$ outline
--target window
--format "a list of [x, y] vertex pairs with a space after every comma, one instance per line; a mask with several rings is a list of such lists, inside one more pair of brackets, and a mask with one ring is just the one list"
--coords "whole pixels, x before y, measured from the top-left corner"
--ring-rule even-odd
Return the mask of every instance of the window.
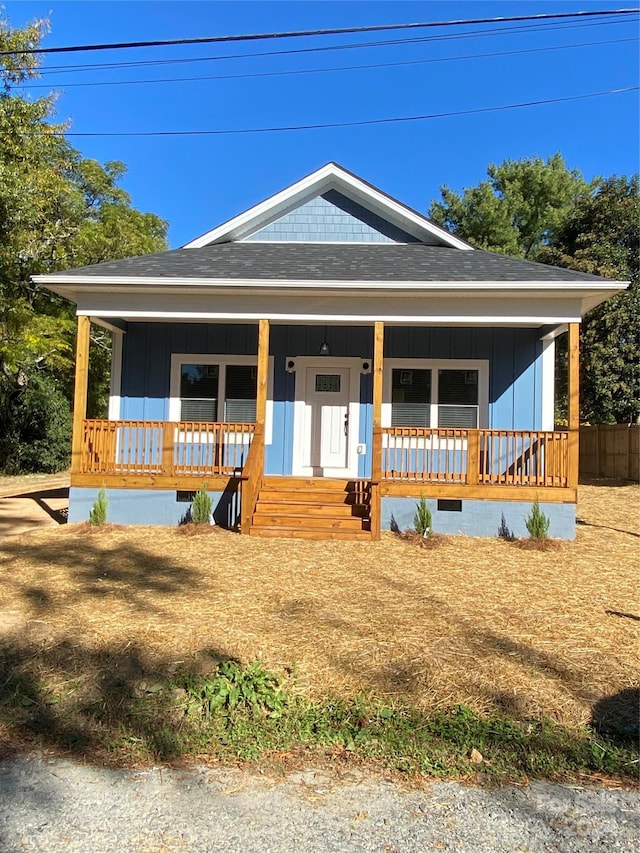
[[431, 371], [424, 369], [392, 369], [392, 411], [391, 426], [430, 426], [431, 384]]
[[460, 370], [444, 369], [438, 371], [438, 426], [445, 427], [478, 428], [478, 370]]
[[187, 421], [217, 421], [219, 375], [219, 365], [182, 364], [180, 376], [180, 401], [181, 405], [180, 420]]
[[226, 372], [224, 415], [224, 420], [230, 422], [253, 423], [256, 418], [257, 366], [247, 365], [226, 365]]
[[475, 429], [486, 425], [488, 420], [488, 362], [478, 360], [468, 361], [450, 359], [441, 361], [429, 360], [389, 359], [387, 363], [384, 383], [383, 424], [394, 427], [419, 427]]
[[222, 421], [236, 423], [254, 423], [256, 418], [257, 366], [247, 364], [208, 364], [183, 362], [179, 365], [180, 373], [179, 408], [177, 419], [182, 421], [209, 422]]

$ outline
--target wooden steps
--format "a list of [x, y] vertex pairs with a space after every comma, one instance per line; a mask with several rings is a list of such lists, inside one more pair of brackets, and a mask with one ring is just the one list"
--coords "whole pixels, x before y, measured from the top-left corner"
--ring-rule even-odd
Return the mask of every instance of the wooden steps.
[[317, 478], [265, 477], [257, 501], [251, 524], [250, 536], [298, 538], [321, 540], [337, 539], [370, 540], [369, 494], [370, 490], [368, 482], [363, 480], [345, 480]]

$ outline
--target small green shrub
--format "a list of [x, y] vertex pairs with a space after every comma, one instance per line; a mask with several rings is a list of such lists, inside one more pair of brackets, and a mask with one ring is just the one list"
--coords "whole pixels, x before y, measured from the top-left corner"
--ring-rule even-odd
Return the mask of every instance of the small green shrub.
[[206, 483], [202, 487], [195, 495], [191, 507], [191, 521], [195, 524], [210, 524], [212, 509], [212, 500], [206, 490]]
[[432, 532], [432, 515], [425, 498], [422, 495], [418, 504], [416, 504], [417, 508], [414, 518], [414, 527], [415, 531], [424, 537], [430, 536]]
[[508, 526], [503, 512], [501, 518], [501, 522], [499, 527], [497, 537], [511, 542], [515, 541], [515, 537], [512, 530]]
[[535, 540], [544, 540], [548, 538], [548, 533], [550, 524], [550, 520], [540, 508], [538, 498], [535, 499], [531, 512], [525, 522], [528, 531], [531, 538]]
[[99, 491], [96, 501], [94, 502], [90, 513], [89, 520], [92, 525], [101, 525], [105, 524], [107, 519], [108, 503], [104, 486]]
[[248, 664], [245, 668], [235, 661], [230, 660], [220, 663], [215, 675], [187, 683], [187, 692], [207, 717], [219, 710], [228, 711], [243, 707], [249, 709], [256, 715], [265, 714], [271, 718], [280, 717], [286, 703], [286, 696], [282, 688], [280, 676], [269, 671], [258, 661]]

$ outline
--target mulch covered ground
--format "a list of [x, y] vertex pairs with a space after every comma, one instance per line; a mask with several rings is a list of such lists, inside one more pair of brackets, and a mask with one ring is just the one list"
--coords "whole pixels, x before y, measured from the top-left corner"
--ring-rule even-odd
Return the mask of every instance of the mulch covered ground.
[[0, 639], [29, 644], [32, 654], [41, 658], [43, 678], [91, 682], [121, 668], [138, 674], [181, 667], [204, 671], [225, 655], [246, 662], [260, 658], [268, 669], [294, 671], [297, 684], [307, 695], [373, 693], [391, 701], [402, 699], [429, 711], [462, 702], [482, 711], [497, 707], [519, 716], [545, 715], [569, 725], [587, 723], [599, 701], [637, 685], [640, 620], [638, 585], [640, 562], [640, 488], [600, 483], [580, 488], [578, 539], [546, 552], [524, 550], [499, 539], [450, 538], [432, 550], [388, 533], [379, 543], [313, 542], [253, 538], [222, 532], [204, 536], [179, 536], [175, 529], [110, 527], [93, 533], [78, 525], [36, 532], [27, 539], [7, 538], [0, 545]]

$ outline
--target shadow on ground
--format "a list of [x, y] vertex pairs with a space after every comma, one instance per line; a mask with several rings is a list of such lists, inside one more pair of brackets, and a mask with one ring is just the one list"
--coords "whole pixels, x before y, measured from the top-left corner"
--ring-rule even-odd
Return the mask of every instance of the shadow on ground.
[[[98, 607], [101, 600], [122, 600], [130, 607], [142, 613], [147, 612], [156, 614], [170, 612], [172, 596], [180, 595], [186, 589], [197, 591], [201, 582], [196, 572], [174, 560], [153, 554], [128, 542], [125, 535], [105, 537], [100, 528], [85, 534], [25, 543], [23, 538], [6, 540], [2, 546], [2, 583], [5, 591], [9, 590], [37, 608], [42, 615], [59, 605], [85, 605], [93, 600]], [[25, 564], [43, 567], [43, 583], [36, 588], [24, 584], [19, 567]], [[63, 582], [45, 584], [55, 571], [63, 572]], [[166, 606], [160, 607], [150, 600], [159, 594], [166, 599]]]

